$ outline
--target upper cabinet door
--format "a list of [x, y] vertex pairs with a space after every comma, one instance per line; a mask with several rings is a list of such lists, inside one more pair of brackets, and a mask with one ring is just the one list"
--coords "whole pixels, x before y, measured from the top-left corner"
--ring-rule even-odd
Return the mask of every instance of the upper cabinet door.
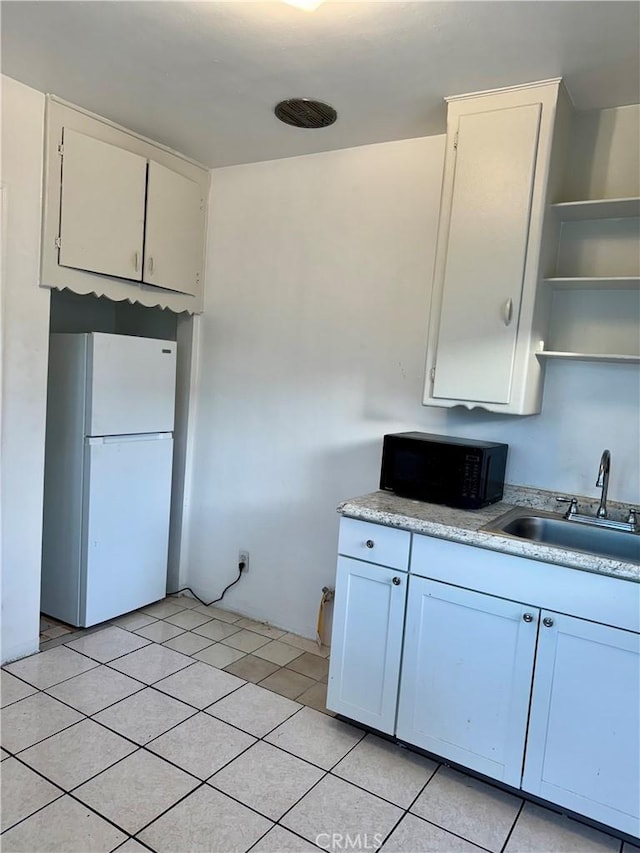
[[147, 194], [144, 270], [143, 281], [147, 284], [189, 294], [196, 294], [199, 288], [202, 271], [204, 226], [204, 200], [200, 185], [154, 161], [150, 161]]
[[147, 164], [146, 158], [65, 127], [63, 143], [59, 265], [127, 279], [141, 280], [146, 176]]
[[524, 276], [541, 111], [541, 103], [531, 103], [526, 105], [461, 115], [459, 121], [455, 169], [433, 392], [433, 397], [465, 401], [509, 403], [522, 288]]

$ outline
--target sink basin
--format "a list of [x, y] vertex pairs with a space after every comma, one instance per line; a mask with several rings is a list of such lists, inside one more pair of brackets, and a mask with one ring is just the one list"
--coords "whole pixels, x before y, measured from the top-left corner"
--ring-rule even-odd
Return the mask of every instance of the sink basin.
[[606, 528], [568, 520], [557, 514], [525, 508], [517, 508], [481, 527], [483, 531], [491, 532], [539, 543], [640, 564], [640, 534]]

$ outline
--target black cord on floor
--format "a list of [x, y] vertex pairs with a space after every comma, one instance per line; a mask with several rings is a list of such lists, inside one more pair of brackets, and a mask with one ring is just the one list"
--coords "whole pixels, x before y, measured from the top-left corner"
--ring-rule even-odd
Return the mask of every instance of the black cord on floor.
[[168, 593], [171, 595], [176, 595], [182, 592], [186, 591], [190, 592], [193, 597], [205, 606], [209, 606], [221, 601], [228, 590], [240, 580], [243, 570], [243, 566], [239, 568], [238, 577], [224, 589], [220, 597], [208, 603], [204, 601], [189, 587], [185, 587], [174, 592]]

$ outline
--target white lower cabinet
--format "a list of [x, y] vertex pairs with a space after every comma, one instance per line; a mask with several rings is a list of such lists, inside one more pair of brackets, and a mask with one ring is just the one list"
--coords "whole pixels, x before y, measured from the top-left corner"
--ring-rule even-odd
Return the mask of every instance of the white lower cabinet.
[[397, 698], [407, 583], [407, 573], [342, 556], [338, 560], [332, 634], [332, 649], [327, 696], [327, 708], [371, 726], [384, 733], [393, 734], [395, 727]]
[[640, 835], [640, 636], [636, 633], [550, 612], [543, 612], [538, 643], [526, 756], [522, 786], [524, 790], [636, 836]]
[[522, 771], [539, 611], [520, 604], [418, 577], [411, 577], [406, 619], [404, 651], [396, 733], [398, 738], [518, 788]]
[[[378, 525], [343, 518], [340, 545], [342, 553], [376, 552], [379, 543], [385, 543], [379, 554], [394, 569], [342, 555], [338, 562], [327, 708], [450, 761], [636, 837], [640, 835], [640, 585], [633, 582], [493, 552], [395, 529], [389, 531], [398, 542], [385, 539]], [[410, 552], [410, 573], [398, 568], [405, 566]]]

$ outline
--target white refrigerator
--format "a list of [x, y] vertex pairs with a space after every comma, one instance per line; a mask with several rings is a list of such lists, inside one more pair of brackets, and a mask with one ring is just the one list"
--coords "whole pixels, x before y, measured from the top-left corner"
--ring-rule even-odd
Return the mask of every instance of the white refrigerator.
[[176, 343], [169, 341], [94, 332], [85, 334], [52, 334], [50, 340], [45, 463], [41, 612], [73, 625], [88, 627], [143, 606], [166, 596], [166, 583], [172, 467], [176, 357]]

